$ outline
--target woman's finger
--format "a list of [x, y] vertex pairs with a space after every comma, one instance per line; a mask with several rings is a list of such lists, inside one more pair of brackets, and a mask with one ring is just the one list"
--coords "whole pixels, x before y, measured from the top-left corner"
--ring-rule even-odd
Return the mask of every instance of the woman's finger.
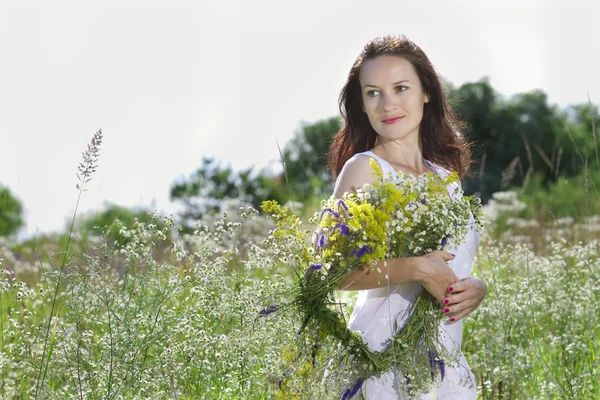
[[439, 251], [440, 256], [446, 261], [449, 261], [455, 258], [455, 255], [451, 253], [443, 251]]
[[459, 313], [466, 309], [473, 308], [473, 302], [469, 299], [456, 303], [452, 305], [444, 305], [443, 310], [445, 314], [450, 315]]
[[449, 320], [450, 323], [454, 323], [460, 320], [472, 312], [475, 309], [473, 307], [469, 307], [454, 315], [450, 315], [448, 320]]
[[470, 277], [468, 277], [454, 283], [447, 288], [447, 292], [450, 293], [455, 294], [453, 293], [463, 292], [471, 288], [472, 288], [476, 287], [473, 281]]
[[442, 305], [445, 306], [456, 304], [464, 301], [468, 299], [469, 297], [469, 293], [467, 292], [461, 292], [454, 294], [450, 294], [445, 297], [442, 302]]

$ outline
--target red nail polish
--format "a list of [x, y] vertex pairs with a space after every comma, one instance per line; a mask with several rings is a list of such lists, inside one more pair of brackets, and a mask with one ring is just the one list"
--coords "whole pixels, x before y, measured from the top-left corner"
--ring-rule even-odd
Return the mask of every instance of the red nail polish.
[[447, 300], [446, 298], [444, 301], [444, 304], [448, 304], [449, 302], [448, 298]]
[[446, 313], [450, 312], [449, 311], [449, 308], [445, 308], [444, 311]]
[[453, 317], [451, 318], [450, 319], [451, 322], [455, 321], [455, 318]]
[[452, 256], [455, 257], [455, 254], [451, 253]]
[[450, 292], [454, 291], [453, 290], [453, 287], [449, 287], [448, 290]]

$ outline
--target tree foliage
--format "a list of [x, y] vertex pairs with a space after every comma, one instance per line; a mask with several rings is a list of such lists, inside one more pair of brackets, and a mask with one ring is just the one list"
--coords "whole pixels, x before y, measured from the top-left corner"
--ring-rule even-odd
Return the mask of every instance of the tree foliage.
[[593, 156], [598, 143], [592, 136], [592, 121], [590, 117], [590, 108], [585, 106], [575, 106], [568, 110], [561, 110], [557, 106], [548, 104], [547, 94], [540, 90], [536, 90], [516, 95], [509, 99], [504, 99], [494, 91], [487, 78], [477, 82], [465, 84], [452, 92], [451, 96], [453, 105], [459, 117], [467, 123], [467, 137], [475, 143], [473, 175], [463, 181], [463, 186], [467, 192], [477, 192], [485, 202], [492, 193], [516, 185], [526, 185], [534, 173], [541, 175], [545, 184], [556, 182], [560, 175], [574, 175], [579, 173], [583, 166], [583, 159]]
[[255, 173], [251, 167], [239, 172], [234, 171], [230, 166], [222, 166], [216, 159], [204, 157], [202, 161], [202, 165], [187, 178], [181, 179], [171, 186], [170, 199], [180, 202], [184, 208], [181, 213], [182, 221], [186, 226], [190, 226], [208, 212], [218, 212], [224, 200], [237, 199], [258, 209], [263, 200], [274, 199], [280, 202], [285, 202], [288, 198], [285, 188], [280, 181], [280, 176], [270, 177], [263, 171]]
[[24, 223], [23, 216], [23, 208], [21, 203], [11, 192], [8, 187], [0, 186], [0, 237], [8, 237], [17, 233]]
[[327, 155], [330, 144], [335, 134], [341, 128], [341, 120], [337, 116], [312, 123], [302, 123], [300, 128], [282, 150], [284, 170], [276, 174], [271, 174], [264, 170], [256, 172], [253, 167], [237, 172], [229, 166], [224, 166], [213, 158], [204, 157], [201, 166], [187, 178], [180, 179], [171, 186], [170, 199], [182, 203], [181, 222], [188, 227], [207, 213], [219, 211], [224, 200], [238, 199], [258, 209], [264, 200], [276, 200], [282, 205], [289, 200], [304, 201], [312, 197], [328, 195], [332, 190], [333, 183], [327, 161]]
[[135, 220], [148, 224], [153, 224], [162, 227], [163, 223], [161, 219], [154, 218], [150, 211], [142, 209], [131, 209], [113, 204], [106, 204], [103, 210], [97, 213], [96, 212], [81, 216], [76, 225], [76, 236], [86, 241], [93, 236], [97, 236], [106, 238], [110, 244], [116, 243], [121, 246], [127, 243], [130, 239], [120, 234], [121, 225], [131, 229]]
[[302, 123], [301, 128], [286, 145], [283, 151], [283, 157], [289, 181], [297, 200], [305, 200], [311, 196], [328, 196], [332, 191], [333, 182], [331, 172], [328, 166], [327, 156], [330, 145], [335, 135], [341, 129], [342, 121], [338, 116], [312, 123]]

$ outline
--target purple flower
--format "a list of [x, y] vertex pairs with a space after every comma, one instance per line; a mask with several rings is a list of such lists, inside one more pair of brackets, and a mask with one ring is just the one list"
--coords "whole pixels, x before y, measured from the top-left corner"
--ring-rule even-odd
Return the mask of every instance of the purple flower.
[[334, 210], [330, 208], [326, 208], [321, 211], [320, 219], [322, 219], [325, 213], [329, 213], [333, 215], [335, 218], [339, 219], [340, 217], [339, 213]]
[[341, 223], [339, 223], [334, 226], [333, 231], [335, 232], [336, 229], [339, 229], [341, 234], [345, 236], [350, 237], [351, 236], [350, 231], [350, 229], [348, 225]]
[[343, 393], [341, 399], [342, 400], [347, 400], [351, 390], [350, 388], [346, 388]]
[[363, 383], [363, 379], [359, 377], [354, 385], [350, 388], [345, 389], [345, 390], [342, 395], [341, 399], [344, 400], [348, 400], [352, 398], [360, 389]]
[[426, 199], [424, 196], [422, 200], [421, 199], [421, 204], [424, 205], [426, 204]]
[[372, 253], [372, 249], [368, 246], [366, 245], [359, 249], [356, 255], [358, 259], [362, 258], [366, 253]]
[[348, 213], [348, 207], [345, 203], [343, 199], [339, 199], [337, 203], [338, 203], [338, 211], [343, 210], [346, 215], [346, 216], [350, 216], [351, 214]]
[[436, 368], [436, 364], [435, 360], [436, 354], [434, 351], [430, 350], [429, 351], [429, 355], [430, 365], [432, 369], [434, 369]]
[[431, 376], [432, 382], [434, 379], [436, 366], [436, 362], [435, 360], [436, 354], [434, 351], [430, 350], [429, 351], [429, 358], [431, 370], [430, 374]]
[[349, 395], [348, 399], [352, 398], [360, 389], [362, 385], [363, 381], [362, 378], [359, 377], [356, 382], [354, 386], [353, 386]]
[[315, 270], [320, 270], [323, 266], [323, 264], [321, 263], [314, 263], [310, 265], [305, 273], [305, 279], [308, 280], [310, 272], [310, 271]]
[[442, 248], [446, 246], [449, 238], [453, 237], [452, 236], [451, 234], [448, 234], [446, 235], [442, 238], [441, 243]]
[[259, 316], [265, 316], [277, 311], [278, 310], [278, 306], [276, 304], [272, 304], [272, 305], [259, 311]]
[[319, 237], [318, 242], [318, 246], [322, 248], [323, 246], [324, 248], [325, 242], [325, 237], [322, 233]]
[[438, 356], [434, 351], [430, 350], [429, 353], [430, 360], [430, 364], [432, 369], [431, 376], [433, 380], [434, 374], [434, 372], [436, 368], [436, 364], [439, 367], [441, 376], [441, 380], [443, 381], [445, 374], [445, 364], [443, 360], [438, 358], [437, 363], [435, 359], [439, 357]]

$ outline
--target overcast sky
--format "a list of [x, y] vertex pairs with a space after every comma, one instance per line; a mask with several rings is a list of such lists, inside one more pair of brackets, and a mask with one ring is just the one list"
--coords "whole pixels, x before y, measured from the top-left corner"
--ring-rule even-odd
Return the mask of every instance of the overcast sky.
[[60, 230], [73, 212], [77, 196], [75, 173], [83, 151], [97, 129], [101, 128], [104, 134], [98, 169], [82, 199], [80, 211], [101, 209], [106, 201], [125, 206], [145, 206], [171, 213], [176, 207], [168, 198], [171, 182], [196, 170], [203, 156], [214, 156], [238, 169], [250, 166], [278, 168], [277, 141], [283, 146], [303, 121], [311, 122], [337, 115], [337, 98], [352, 63], [368, 39], [390, 33], [404, 33], [426, 51], [438, 72], [456, 86], [488, 76], [494, 89], [507, 96], [539, 88], [547, 93], [552, 104], [586, 103], [588, 91], [594, 103], [600, 103], [600, 35], [597, 23], [600, 13], [600, 1], [480, 1], [314, 1], [252, 0], [178, 1], [120, 0], [86, 1], [0, 0], [0, 183], [6, 185], [25, 205], [27, 225], [23, 234]]

